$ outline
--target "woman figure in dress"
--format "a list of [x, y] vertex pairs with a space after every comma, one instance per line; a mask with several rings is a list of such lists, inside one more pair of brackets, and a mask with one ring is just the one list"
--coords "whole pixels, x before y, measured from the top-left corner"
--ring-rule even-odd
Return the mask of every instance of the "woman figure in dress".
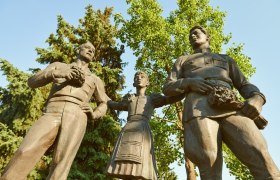
[[147, 96], [145, 94], [146, 89], [149, 84], [149, 80], [147, 74], [144, 72], [140, 71], [135, 73], [133, 86], [136, 87], [136, 94], [131, 95], [128, 97], [123, 98], [123, 100], [119, 102], [109, 101], [108, 106], [112, 109], [123, 111], [128, 111], [127, 124], [123, 128], [119, 136], [109, 163], [107, 167], [107, 173], [109, 176], [123, 179], [132, 179], [157, 180], [157, 170], [154, 151], [152, 134], [149, 122], [154, 111], [154, 109], [180, 100], [184, 98], [184, 95], [169, 97], [158, 94], [154, 94]]

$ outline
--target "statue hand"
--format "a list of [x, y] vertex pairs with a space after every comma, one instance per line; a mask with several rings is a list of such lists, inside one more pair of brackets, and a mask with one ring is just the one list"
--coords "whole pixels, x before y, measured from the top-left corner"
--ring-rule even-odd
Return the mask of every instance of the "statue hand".
[[258, 95], [255, 95], [245, 101], [243, 108], [241, 109], [244, 114], [248, 117], [252, 119], [256, 118], [261, 113], [262, 107], [264, 103], [264, 101], [262, 97]]
[[90, 107], [88, 103], [86, 103], [81, 105], [80, 106], [80, 107], [84, 112], [85, 113], [89, 116], [90, 116], [91, 119], [95, 119], [94, 113], [92, 108]]
[[189, 78], [187, 82], [188, 86], [187, 84], [187, 89], [191, 91], [200, 93], [201, 94], [208, 94], [213, 88], [211, 84], [207, 81], [203, 79], [197, 78]]
[[78, 69], [74, 68], [66, 68], [68, 69], [58, 70], [54, 70], [53, 75], [55, 81], [60, 83], [71, 80], [72, 79], [76, 77], [80, 74], [80, 71]]

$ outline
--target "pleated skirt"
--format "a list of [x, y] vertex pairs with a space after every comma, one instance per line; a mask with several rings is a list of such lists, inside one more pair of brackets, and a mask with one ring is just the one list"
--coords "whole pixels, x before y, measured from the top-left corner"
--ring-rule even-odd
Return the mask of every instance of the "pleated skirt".
[[[147, 180], [157, 180], [157, 171], [154, 151], [152, 135], [150, 127], [147, 120], [143, 119], [139, 119], [138, 121], [128, 122], [122, 130], [119, 136], [112, 155], [107, 167], [107, 175], [118, 178], [144, 179]], [[128, 141], [134, 142], [136, 138], [138, 142], [142, 141], [140, 145], [141, 148], [131, 145], [132, 146], [127, 146]], [[141, 154], [136, 158], [132, 158], [128, 155], [134, 154], [132, 153]], [[124, 155], [122, 158], [120, 155]], [[141, 149], [139, 153], [139, 149]]]

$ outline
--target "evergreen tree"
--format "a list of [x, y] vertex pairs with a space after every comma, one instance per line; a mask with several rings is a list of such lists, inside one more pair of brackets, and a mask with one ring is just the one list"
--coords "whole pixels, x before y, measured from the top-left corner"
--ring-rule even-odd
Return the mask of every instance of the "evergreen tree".
[[[0, 68], [6, 76], [8, 81], [8, 84], [6, 88], [0, 87], [0, 124], [1, 128], [0, 133], [0, 145], [1, 149], [0, 164], [0, 173], [2, 172], [7, 164], [14, 153], [18, 148], [23, 138], [27, 131], [35, 120], [36, 120], [41, 116], [44, 103], [47, 97], [47, 92], [50, 86], [43, 87], [39, 89], [31, 90], [27, 85], [27, 80], [30, 74], [21, 71], [16, 68], [6, 60], [0, 58]], [[38, 163], [36, 169], [31, 172], [29, 177], [34, 179], [38, 179], [42, 178], [46, 176], [46, 169], [50, 161], [50, 158], [44, 155]]]
[[[114, 100], [119, 100], [118, 92], [123, 89], [124, 79], [122, 72], [124, 65], [120, 57], [124, 50], [124, 48], [116, 43], [116, 35], [118, 31], [116, 27], [109, 22], [112, 15], [112, 8], [106, 8], [103, 12], [99, 10], [94, 11], [92, 5], [86, 7], [85, 16], [79, 20], [79, 24], [77, 28], [64, 21], [63, 16], [58, 16], [58, 24], [56, 34], [52, 33], [46, 41], [49, 45], [47, 49], [41, 48], [36, 48], [38, 55], [37, 62], [44, 64], [48, 64], [54, 62], [72, 63], [75, 59], [76, 53], [76, 48], [81, 44], [89, 40], [96, 48], [95, 57], [95, 61], [90, 64], [91, 71], [101, 78], [104, 82], [107, 95]], [[26, 132], [32, 124], [42, 113], [43, 107], [50, 89], [50, 85], [36, 89], [32, 89], [27, 86], [27, 80], [30, 75], [15, 68], [7, 60], [1, 60], [1, 69], [7, 77], [8, 83], [7, 88], [0, 87], [0, 106], [1, 134], [0, 138], [1, 142], [1, 151], [0, 172], [2, 172], [9, 159], [17, 148], [19, 144]], [[104, 118], [96, 120], [94, 124], [88, 123], [87, 131], [80, 148], [74, 161], [68, 179], [105, 179], [104, 171], [114, 144], [115, 138], [120, 131], [120, 127], [119, 123], [115, 121], [117, 115], [113, 112], [108, 112]], [[30, 175], [30, 179], [44, 179], [47, 174], [47, 168], [51, 158], [45, 156], [37, 165], [35, 170]], [[94, 98], [92, 100], [92, 108], [96, 106]], [[45, 154], [50, 154], [51, 149]], [[39, 69], [32, 69], [35, 72]]]

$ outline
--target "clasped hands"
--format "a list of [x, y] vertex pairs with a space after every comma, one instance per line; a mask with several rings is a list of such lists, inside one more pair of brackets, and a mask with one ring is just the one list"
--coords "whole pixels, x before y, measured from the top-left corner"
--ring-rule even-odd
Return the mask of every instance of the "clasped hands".
[[[247, 99], [244, 103], [244, 105], [241, 110], [244, 115], [252, 119], [255, 119], [261, 113], [262, 107], [264, 103], [264, 100], [260, 95], [256, 94], [251, 97]], [[183, 86], [187, 92], [190, 91], [199, 93], [205, 95], [210, 93], [213, 89], [213, 85], [209, 82], [206, 80], [199, 78], [187, 78], [184, 82]]]
[[83, 73], [81, 69], [82, 68], [80, 68], [76, 66], [71, 66], [70, 68], [66, 68], [62, 70], [54, 70], [53, 73], [54, 81], [58, 83], [61, 83], [75, 79], [78, 79]]

